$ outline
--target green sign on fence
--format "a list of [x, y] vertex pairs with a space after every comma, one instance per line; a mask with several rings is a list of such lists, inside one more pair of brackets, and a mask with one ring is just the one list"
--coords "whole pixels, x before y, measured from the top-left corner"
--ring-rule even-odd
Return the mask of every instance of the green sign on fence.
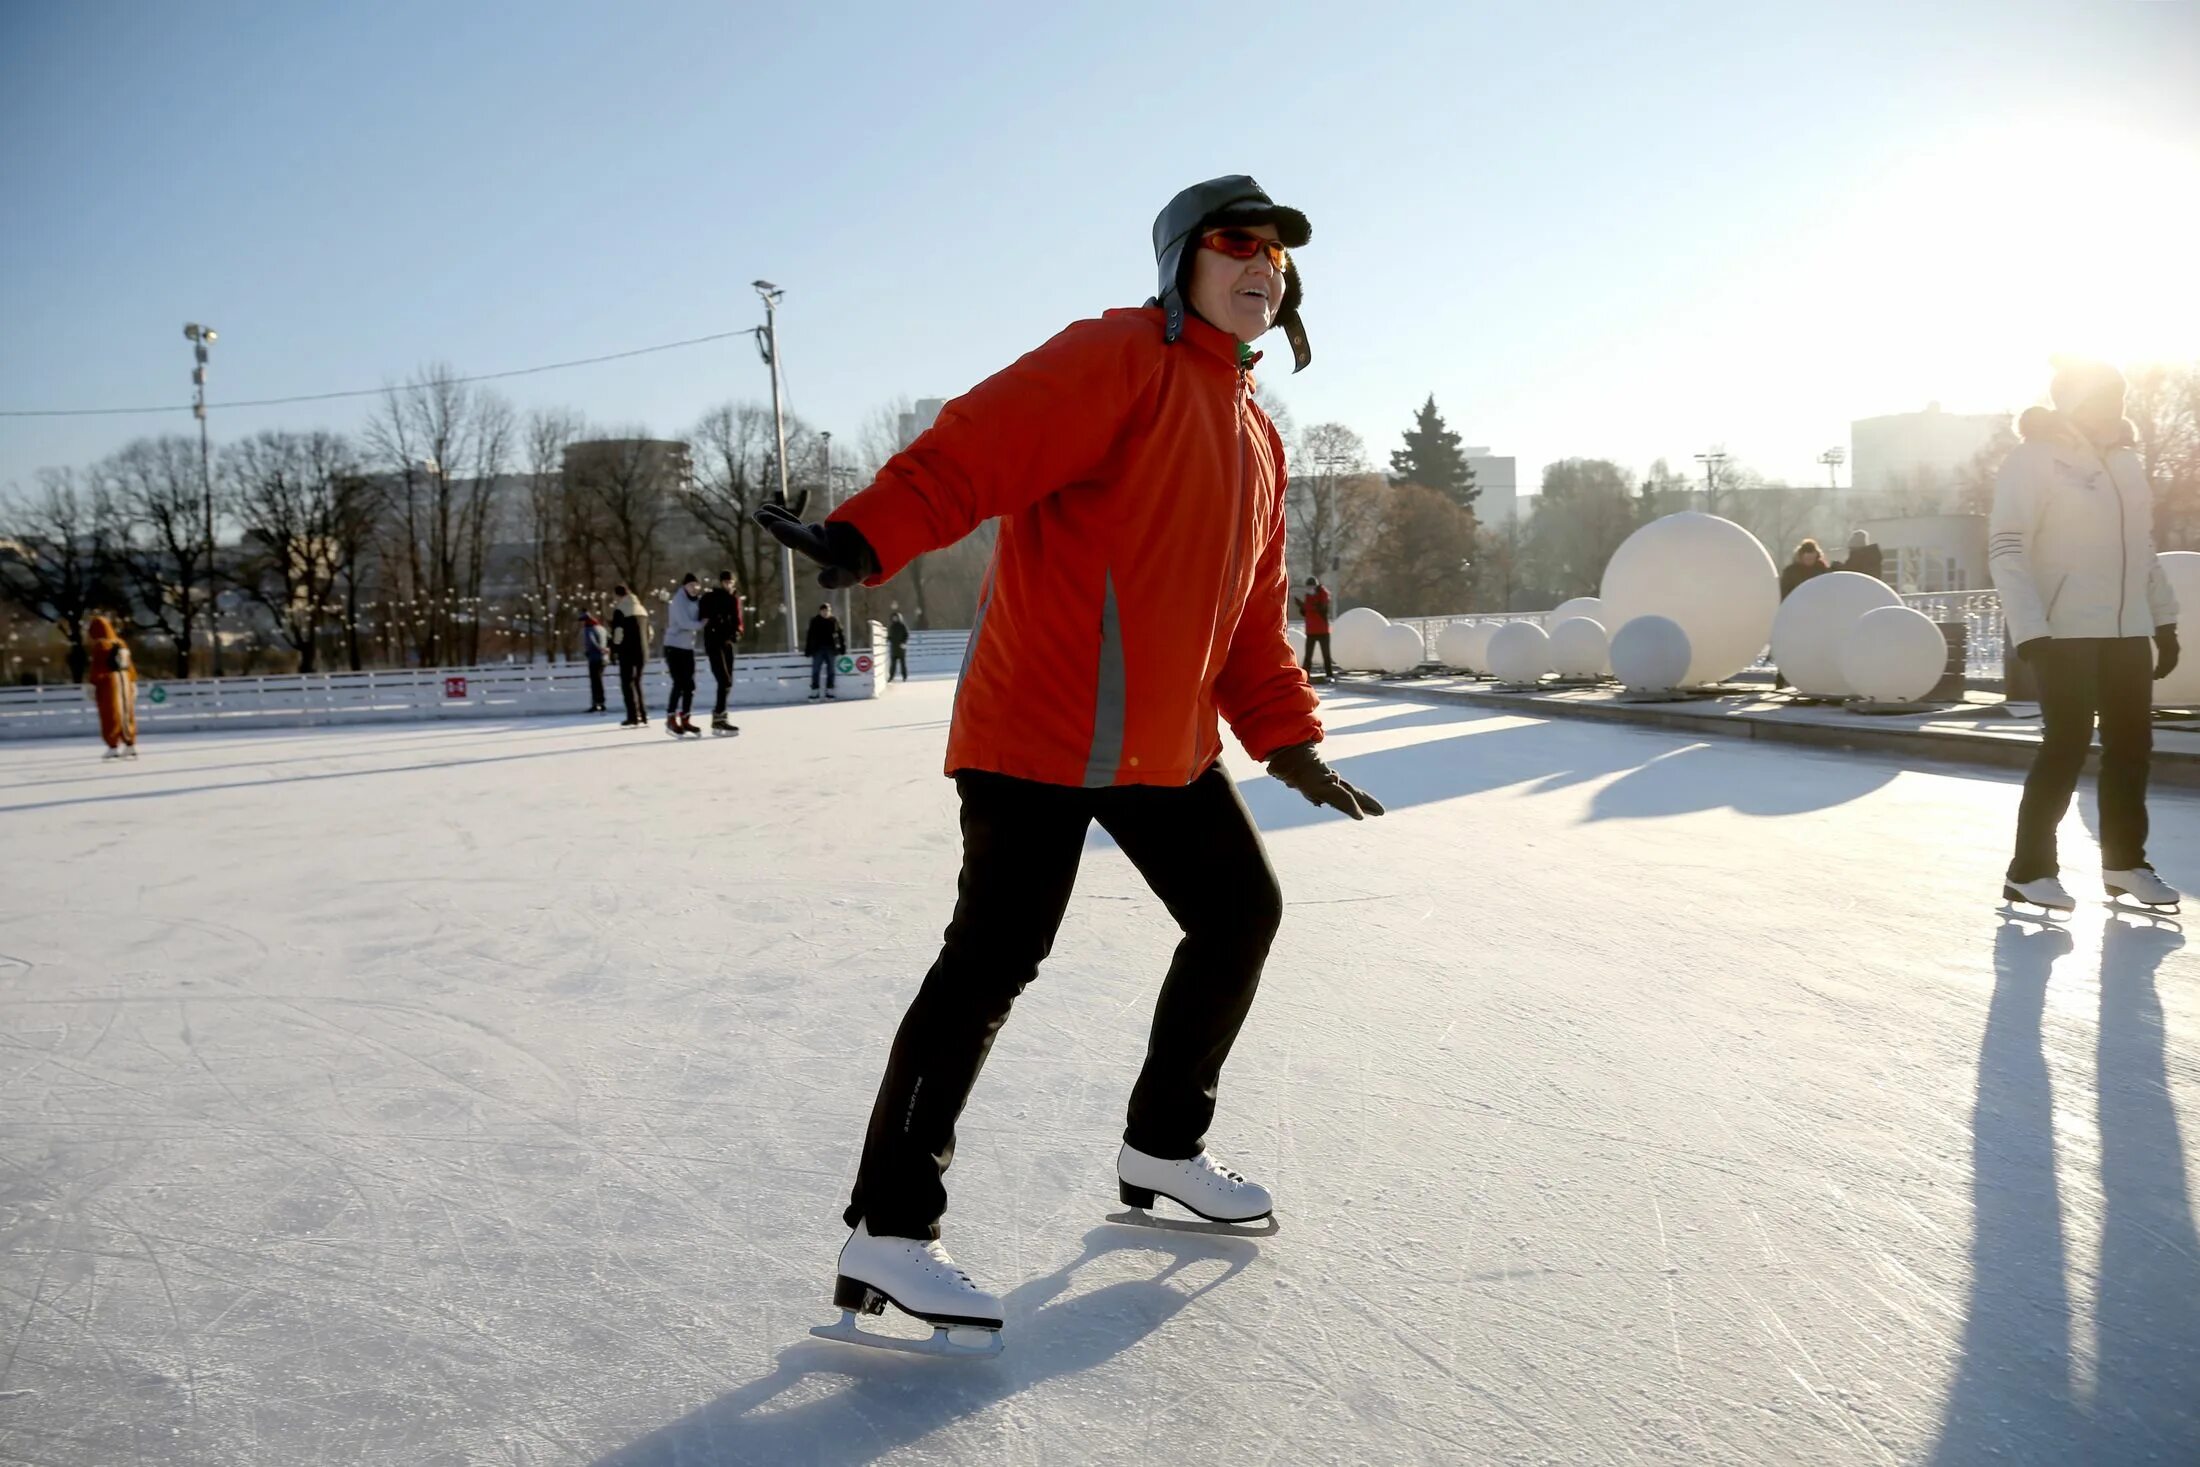
[[167, 701], [168, 695], [164, 685], [155, 684], [150, 690], [148, 695], [149, 701], [155, 705], [160, 705]]

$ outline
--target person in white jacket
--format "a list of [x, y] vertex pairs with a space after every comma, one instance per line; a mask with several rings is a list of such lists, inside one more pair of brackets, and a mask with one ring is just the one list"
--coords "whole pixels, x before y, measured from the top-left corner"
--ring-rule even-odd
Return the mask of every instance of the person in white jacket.
[[1996, 481], [1990, 526], [1989, 562], [2014, 647], [2038, 676], [2045, 734], [2026, 781], [2005, 898], [2070, 911], [2076, 903], [2060, 882], [2055, 834], [2077, 784], [2098, 718], [2102, 748], [2099, 778], [2100, 838], [2104, 885], [2112, 897], [2128, 896], [2150, 906], [2174, 906], [2179, 895], [2148, 866], [2146, 793], [2152, 744], [2151, 685], [2178, 663], [2177, 602], [2157, 561], [2152, 539], [2153, 495], [2124, 413], [2125, 380], [2105, 363], [2059, 359], [2049, 390], [2054, 409], [2029, 408], [2018, 421], [2021, 442], [2005, 462]]
[[663, 654], [671, 683], [666, 724], [667, 732], [675, 737], [688, 734], [700, 736], [702, 731], [692, 723], [691, 714], [696, 684], [695, 673], [696, 640], [703, 624], [700, 607], [701, 585], [697, 576], [689, 572], [671, 598], [667, 611], [663, 639]]

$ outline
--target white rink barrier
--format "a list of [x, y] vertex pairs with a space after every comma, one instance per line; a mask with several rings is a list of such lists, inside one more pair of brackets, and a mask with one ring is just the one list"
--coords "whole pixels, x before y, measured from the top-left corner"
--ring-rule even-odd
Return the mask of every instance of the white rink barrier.
[[[170, 681], [140, 673], [136, 711], [143, 734], [584, 713], [590, 701], [586, 664], [568, 663], [321, 673]], [[0, 687], [0, 739], [98, 736], [99, 720], [88, 684]], [[809, 696], [810, 663], [806, 656], [737, 654], [731, 709], [797, 703]], [[838, 697], [877, 698], [886, 681], [885, 630], [874, 623], [868, 649], [858, 641], [836, 663]], [[662, 718], [671, 687], [661, 657], [653, 656], [644, 676], [647, 710], [652, 718]], [[716, 688], [705, 659], [698, 655], [696, 709], [707, 720]], [[606, 665], [606, 704], [616, 712], [622, 707], [615, 665]]]

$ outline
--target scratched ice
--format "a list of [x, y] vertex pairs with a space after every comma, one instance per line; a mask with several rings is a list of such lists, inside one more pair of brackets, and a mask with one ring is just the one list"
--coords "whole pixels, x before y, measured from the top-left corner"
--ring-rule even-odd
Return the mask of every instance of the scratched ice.
[[[1226, 1078], [1215, 1144], [1279, 1195], [1282, 1231], [1257, 1243], [1113, 1228], [1112, 1155], [1172, 928], [1122, 857], [1096, 838], [1054, 956], [1005, 1031], [963, 1124], [947, 1236], [961, 1261], [1007, 1299], [1009, 1350], [994, 1363], [924, 1361], [821, 1342], [843, 1195], [887, 1041], [951, 910], [957, 843], [952, 787], [937, 774], [951, 687], [924, 681], [872, 702], [749, 712], [742, 739], [691, 744], [579, 721], [172, 737], [113, 767], [88, 743], [0, 746], [0, 1462], [114, 1464], [1290, 1463], [2185, 1463], [2200, 1461], [2200, 1272], [2191, 1177], [2200, 1121], [2200, 972], [2178, 933], [2081, 912], [2066, 932], [2000, 923], [1991, 909], [2016, 792], [2011, 778], [1339, 695], [1331, 750], [1393, 813], [1363, 826], [1318, 814], [1233, 754], [1291, 902], [1261, 996]], [[2200, 889], [2200, 802], [2158, 798], [2156, 864]], [[2082, 895], [2092, 846], [2079, 811], [2065, 839]]]

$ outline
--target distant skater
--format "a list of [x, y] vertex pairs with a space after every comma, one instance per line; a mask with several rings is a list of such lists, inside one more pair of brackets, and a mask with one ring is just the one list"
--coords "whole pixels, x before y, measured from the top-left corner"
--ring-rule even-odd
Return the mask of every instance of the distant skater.
[[137, 758], [136, 677], [130, 651], [106, 616], [94, 616], [89, 620], [86, 633], [87, 668], [100, 721], [101, 734], [107, 748], [106, 758]]

